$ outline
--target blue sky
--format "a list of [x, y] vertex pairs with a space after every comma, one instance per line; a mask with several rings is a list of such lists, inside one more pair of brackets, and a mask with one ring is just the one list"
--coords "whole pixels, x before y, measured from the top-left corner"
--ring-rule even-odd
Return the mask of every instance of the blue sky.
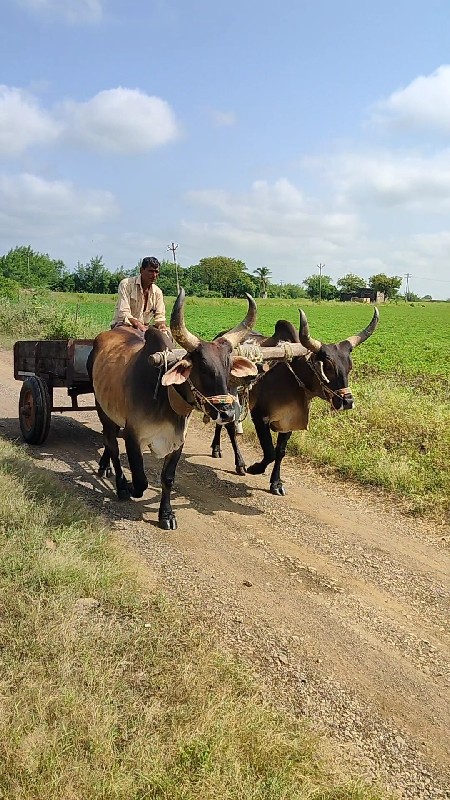
[[167, 245], [176, 242], [178, 262], [186, 267], [207, 256], [220, 255], [243, 259], [250, 271], [266, 265], [275, 281], [299, 283], [322, 263], [333, 281], [351, 271], [366, 278], [377, 272], [410, 277], [411, 291], [439, 298], [450, 298], [450, 3], [446, 0], [340, 0], [226, 0], [3, 0], [0, 40], [0, 253], [23, 243], [63, 260], [69, 268], [100, 254], [109, 268], [134, 267], [145, 254], [171, 258]]

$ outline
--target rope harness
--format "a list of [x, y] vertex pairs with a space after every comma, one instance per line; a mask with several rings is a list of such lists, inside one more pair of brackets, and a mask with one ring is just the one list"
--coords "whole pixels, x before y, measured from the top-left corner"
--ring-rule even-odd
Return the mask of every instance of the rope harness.
[[195, 386], [192, 382], [190, 378], [187, 378], [187, 383], [194, 397], [194, 407], [198, 410], [203, 412], [205, 416], [209, 417], [210, 416], [207, 410], [207, 406], [209, 406], [214, 410], [220, 412], [220, 407], [218, 410], [217, 406], [222, 407], [228, 406], [234, 404], [236, 398], [231, 394], [208, 396], [203, 395]]
[[[203, 412], [205, 424], [210, 418], [208, 407], [220, 413], [221, 407], [239, 404], [239, 418], [236, 413], [236, 422], [242, 422], [247, 416], [249, 412], [249, 392], [280, 360], [264, 361], [262, 348], [256, 344], [248, 343], [243, 345], [239, 345], [234, 349], [237, 354], [250, 360], [258, 366], [259, 372], [255, 379], [245, 385], [237, 385], [236, 395], [230, 394], [206, 396], [194, 385], [190, 378], [186, 380], [194, 399], [194, 403], [182, 398], [186, 404], [199, 411]], [[306, 363], [318, 381], [330, 406], [332, 412], [336, 411], [332, 402], [334, 397], [341, 400], [352, 397], [348, 387], [336, 390], [331, 389], [327, 384], [324, 373], [315, 367], [316, 360], [313, 360], [314, 353], [307, 353], [304, 357]], [[292, 367], [291, 363], [295, 357], [289, 342], [281, 342], [277, 345], [284, 348], [284, 353], [281, 363], [285, 363], [300, 388], [310, 391], [303, 381], [297, 376]], [[160, 387], [162, 375], [168, 370], [168, 351], [163, 352], [164, 359], [159, 371], [154, 397], [156, 399]]]
[[[325, 394], [330, 406], [331, 411], [334, 413], [336, 410], [332, 403], [333, 396], [342, 400], [346, 398], [351, 397], [351, 393], [348, 387], [336, 390], [332, 390], [327, 384], [322, 375], [311, 362], [313, 354], [308, 354], [305, 358], [307, 364], [318, 380]], [[301, 383], [295, 374], [293, 373], [298, 382]], [[292, 372], [293, 372], [292, 368], [288, 365]]]

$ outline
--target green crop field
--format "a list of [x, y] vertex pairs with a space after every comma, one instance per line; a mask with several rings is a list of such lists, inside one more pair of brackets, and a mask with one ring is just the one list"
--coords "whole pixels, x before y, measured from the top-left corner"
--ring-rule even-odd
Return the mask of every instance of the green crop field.
[[[450, 447], [450, 303], [398, 303], [381, 305], [379, 326], [372, 337], [354, 351], [350, 385], [355, 398], [355, 409], [348, 413], [331, 414], [326, 403], [313, 401], [309, 432], [295, 432], [289, 443], [289, 454], [350, 479], [381, 488], [405, 511], [428, 515], [443, 523], [450, 510], [450, 471], [448, 466]], [[32, 298], [29, 302], [16, 305], [0, 298], [0, 335], [5, 343], [11, 344], [12, 330], [16, 338], [90, 338], [109, 327], [115, 303], [114, 296], [52, 294]], [[300, 304], [307, 315], [312, 336], [325, 342], [338, 341], [363, 329], [372, 320], [373, 308], [366, 304], [332, 302], [316, 304], [306, 300], [258, 300], [258, 330], [270, 335], [276, 321], [283, 318], [298, 326]], [[187, 297], [185, 309], [186, 323], [191, 332], [208, 339], [242, 321], [248, 305], [244, 299], [212, 299]], [[175, 298], [166, 298], [168, 318]], [[252, 426], [246, 421], [246, 432], [251, 435]]]
[[[427, 375], [450, 380], [450, 303], [417, 303], [412, 305], [401, 302], [383, 305], [380, 309], [380, 322], [376, 334], [359, 349], [355, 358], [358, 368], [367, 365], [379, 372], [412, 377]], [[277, 319], [287, 319], [298, 327], [300, 306], [308, 316], [311, 334], [325, 342], [338, 341], [364, 328], [371, 319], [373, 311], [371, 305], [354, 303], [329, 303], [317, 304], [302, 300], [259, 300], [257, 329], [264, 333], [271, 334]], [[191, 298], [186, 299], [185, 320], [192, 331], [204, 338], [211, 338], [219, 331], [233, 326], [246, 314], [246, 300]], [[58, 309], [75, 321], [79, 335], [88, 336], [108, 327], [113, 313], [115, 297], [102, 295], [75, 295], [54, 293]], [[175, 298], [167, 298], [168, 317]]]

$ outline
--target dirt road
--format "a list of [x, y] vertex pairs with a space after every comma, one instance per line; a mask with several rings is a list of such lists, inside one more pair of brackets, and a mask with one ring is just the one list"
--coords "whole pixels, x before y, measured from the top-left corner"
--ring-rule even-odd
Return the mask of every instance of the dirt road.
[[[163, 590], [177, 597], [190, 614], [204, 618], [217, 629], [221, 640], [248, 661], [276, 698], [292, 712], [306, 715], [317, 730], [326, 734], [338, 763], [355, 763], [361, 775], [383, 779], [399, 798], [450, 798], [449, 633], [449, 531], [426, 526], [391, 511], [381, 497], [323, 477], [311, 468], [300, 469], [286, 458], [286, 498], [268, 494], [268, 476], [235, 476], [231, 447], [226, 443], [222, 461], [209, 458], [212, 426], [204, 427], [197, 416], [191, 427], [178, 471], [175, 501], [179, 528], [174, 532], [163, 532], [156, 527], [160, 464], [148, 454], [145, 459], [150, 486], [143, 499], [124, 504], [115, 500], [111, 482], [97, 479], [95, 471], [101, 440], [95, 412], [81, 412], [71, 415], [54, 414], [48, 441], [38, 448], [23, 445], [39, 465], [55, 473], [110, 519], [112, 527], [159, 573]], [[0, 433], [21, 442], [17, 418], [19, 384], [12, 379], [12, 354], [0, 352]], [[248, 464], [256, 454], [244, 441], [242, 448]]]

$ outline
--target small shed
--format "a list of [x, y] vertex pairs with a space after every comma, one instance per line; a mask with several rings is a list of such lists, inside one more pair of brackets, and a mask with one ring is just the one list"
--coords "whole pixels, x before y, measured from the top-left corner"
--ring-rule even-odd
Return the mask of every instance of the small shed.
[[344, 292], [340, 293], [339, 299], [343, 302], [347, 301], [371, 303], [383, 303], [385, 299], [384, 293], [378, 291], [370, 288], [362, 288], [350, 293]]

